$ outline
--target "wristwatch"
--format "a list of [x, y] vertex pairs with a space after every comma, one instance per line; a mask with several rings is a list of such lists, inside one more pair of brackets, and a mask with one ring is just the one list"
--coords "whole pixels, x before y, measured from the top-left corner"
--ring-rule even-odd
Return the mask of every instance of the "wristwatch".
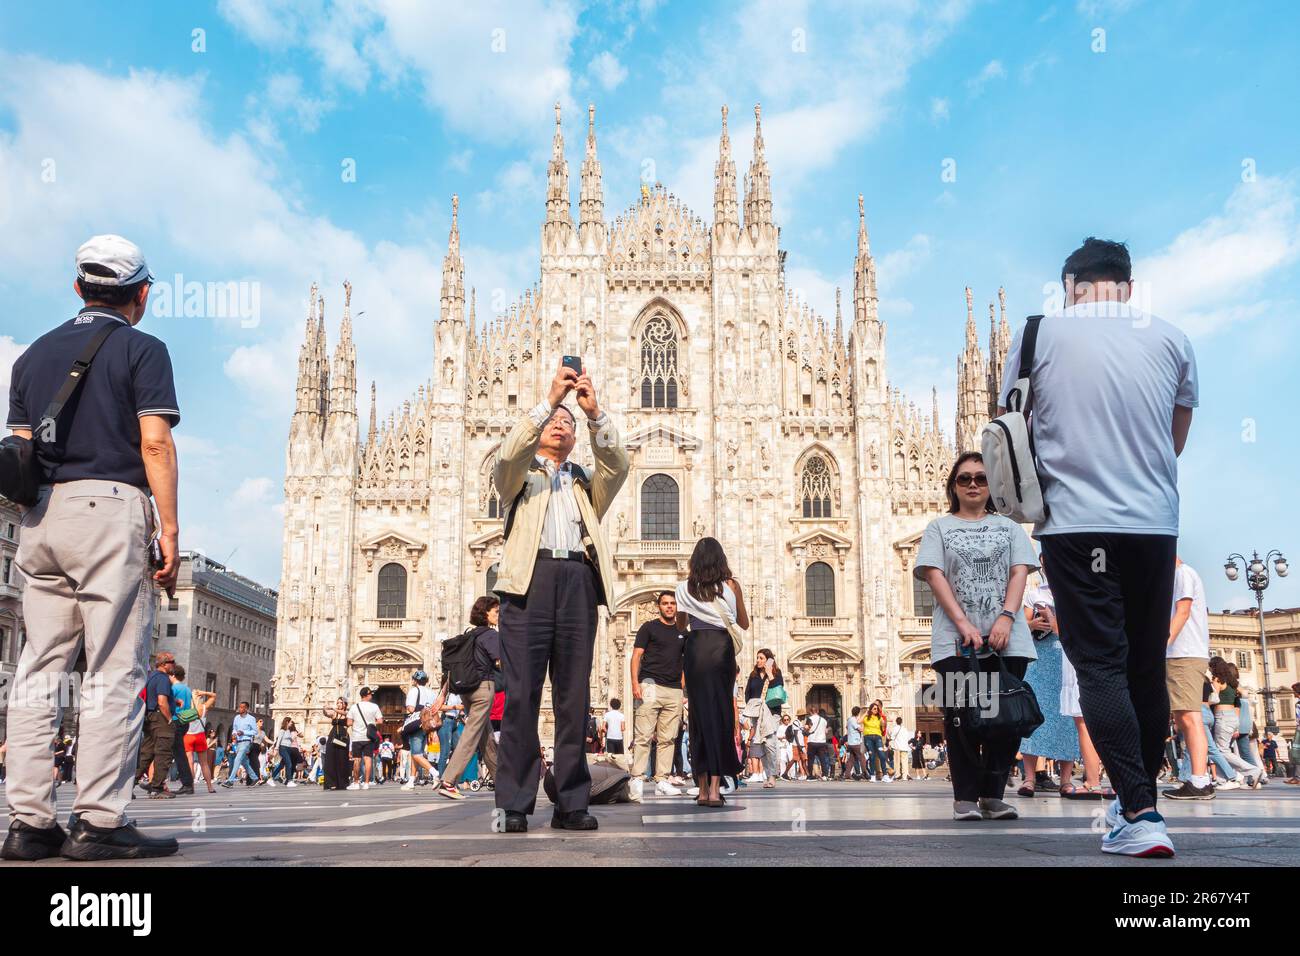
[[1017, 616], [1015, 612], [1004, 609], [998, 615], [999, 617], [1006, 616], [1013, 624], [1015, 621]]

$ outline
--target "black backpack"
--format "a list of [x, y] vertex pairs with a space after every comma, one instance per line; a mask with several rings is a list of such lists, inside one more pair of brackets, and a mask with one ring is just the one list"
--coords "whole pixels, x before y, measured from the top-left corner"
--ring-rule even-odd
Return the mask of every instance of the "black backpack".
[[443, 641], [441, 655], [441, 667], [444, 678], [452, 692], [463, 694], [477, 689], [481, 681], [478, 663], [476, 657], [477, 639], [483, 628], [475, 626], [458, 636]]

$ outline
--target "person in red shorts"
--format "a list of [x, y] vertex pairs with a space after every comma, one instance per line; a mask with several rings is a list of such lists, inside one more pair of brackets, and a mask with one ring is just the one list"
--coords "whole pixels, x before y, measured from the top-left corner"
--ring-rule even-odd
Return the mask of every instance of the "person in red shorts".
[[215, 794], [214, 778], [213, 753], [209, 747], [205, 715], [216, 699], [216, 693], [192, 689], [193, 706], [200, 716], [186, 726], [183, 738], [184, 753], [193, 773], [196, 763], [201, 770], [209, 792]]

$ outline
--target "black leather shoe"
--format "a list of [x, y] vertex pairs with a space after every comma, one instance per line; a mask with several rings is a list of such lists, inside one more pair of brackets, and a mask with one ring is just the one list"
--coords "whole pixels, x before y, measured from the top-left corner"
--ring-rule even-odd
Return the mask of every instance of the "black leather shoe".
[[61, 850], [61, 855], [68, 859], [86, 861], [98, 861], [118, 859], [136, 859], [168, 856], [177, 852], [179, 848], [177, 841], [171, 837], [160, 838], [148, 837], [140, 832], [133, 823], [115, 828], [100, 828], [77, 819]]
[[595, 817], [584, 810], [578, 810], [565, 813], [555, 812], [551, 822], [551, 828], [558, 829], [580, 831], [592, 831], [598, 829], [598, 821]]
[[178, 795], [193, 795], [195, 792], [194, 788], [191, 784], [190, 786], [183, 786], [175, 792]]
[[27, 824], [21, 821], [13, 821], [0, 853], [0, 859], [20, 861], [34, 861], [58, 856], [66, 837], [64, 830], [56, 823], [51, 827], [42, 829]]
[[522, 833], [527, 832], [528, 828], [527, 816], [521, 812], [507, 811], [505, 817], [504, 826], [502, 832], [509, 833]]

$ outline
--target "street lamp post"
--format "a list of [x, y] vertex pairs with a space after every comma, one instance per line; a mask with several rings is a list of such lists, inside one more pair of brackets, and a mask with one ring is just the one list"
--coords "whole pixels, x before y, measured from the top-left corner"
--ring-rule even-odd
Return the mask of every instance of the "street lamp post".
[[1257, 604], [1264, 678], [1265, 732], [1278, 733], [1278, 726], [1275, 720], [1271, 689], [1270, 669], [1264, 613], [1263, 594], [1270, 582], [1270, 574], [1267, 562], [1272, 558], [1278, 577], [1286, 577], [1289, 570], [1287, 561], [1280, 551], [1272, 550], [1262, 560], [1257, 552], [1252, 552], [1252, 558], [1248, 561], [1242, 554], [1234, 553], [1229, 555], [1224, 567], [1227, 578], [1231, 581], [1239, 580], [1238, 560], [1246, 569], [1246, 584], [1255, 594]]

